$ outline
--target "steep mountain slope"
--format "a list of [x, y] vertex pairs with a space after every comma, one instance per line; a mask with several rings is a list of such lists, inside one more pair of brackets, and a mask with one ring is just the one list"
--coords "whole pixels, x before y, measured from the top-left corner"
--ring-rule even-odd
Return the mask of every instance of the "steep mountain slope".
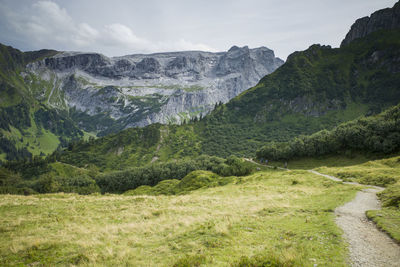
[[84, 130], [98, 133], [101, 135], [136, 126], [142, 127], [155, 122], [161, 123], [180, 122], [195, 116], [204, 115], [214, 108], [215, 103], [226, 102], [248, 88], [255, 85], [263, 76], [272, 72], [284, 62], [275, 57], [273, 51], [265, 47], [250, 49], [246, 46], [241, 48], [234, 46], [227, 52], [213, 53], [196, 51], [164, 53], [145, 55], [133, 55], [111, 58], [106, 57], [100, 54], [90, 53], [61, 52], [56, 55], [28, 65], [27, 72], [33, 79], [39, 78], [53, 84], [52, 90], [47, 99], [47, 104], [58, 109], [71, 110], [72, 117]]
[[397, 2], [392, 8], [388, 8], [377, 11], [372, 14], [368, 18], [368, 16], [358, 19], [352, 26], [350, 30], [343, 41], [342, 40], [341, 46], [348, 44], [354, 40], [358, 38], [364, 37], [373, 32], [384, 29], [393, 29], [400, 28], [400, 2]]
[[24, 66], [29, 63], [49, 56], [53, 56], [58, 52], [50, 50], [43, 50], [23, 53], [16, 49], [2, 45], [0, 45], [0, 160], [8, 159], [6, 160], [20, 159], [40, 154], [41, 152], [50, 153], [54, 151], [60, 143], [66, 144], [69, 140], [81, 138], [83, 134], [68, 117], [43, 105], [34, 97], [37, 90], [42, 87], [46, 87], [46, 83], [39, 86], [34, 86], [26, 81], [26, 76], [23, 75]]
[[[377, 32], [354, 42], [342, 48], [334, 49], [324, 46], [315, 45], [303, 52], [296, 52], [290, 56], [285, 64], [274, 73], [263, 78], [258, 85], [235, 98], [226, 105], [216, 110], [208, 119], [212, 124], [213, 130], [207, 134], [206, 142], [213, 142], [209, 147], [221, 145], [217, 148], [230, 147], [237, 151], [249, 152], [256, 150], [260, 142], [272, 140], [284, 141], [300, 134], [308, 134], [324, 128], [330, 128], [344, 121], [356, 118], [362, 115], [373, 114], [389, 106], [397, 104], [400, 99], [400, 30], [395, 30]], [[222, 137], [227, 133], [231, 136], [228, 140]]]
[[[289, 56], [287, 62], [272, 74], [266, 76], [255, 86], [236, 97], [225, 105], [217, 105], [215, 110], [209, 115], [197, 122], [197, 117], [191, 122], [182, 126], [155, 125], [141, 129], [133, 129], [94, 141], [71, 144], [66, 152], [59, 157], [65, 162], [82, 166], [93, 163], [105, 170], [119, 169], [134, 165], [139, 165], [159, 160], [163, 161], [172, 159], [206, 154], [226, 157], [231, 154], [242, 155], [251, 155], [267, 141], [285, 141], [302, 134], [310, 134], [322, 129], [330, 129], [342, 122], [354, 119], [363, 115], [371, 115], [398, 103], [400, 98], [400, 30], [389, 26], [353, 40], [339, 48], [333, 49], [328, 46], [314, 45], [302, 52], [296, 52]], [[73, 53], [59, 55], [31, 64], [27, 73], [33, 79], [40, 73], [41, 77], [50, 77], [43, 83], [48, 85], [46, 93], [39, 94], [35, 97], [45, 96], [42, 100], [61, 109], [69, 107], [67, 102], [56, 102], [69, 92], [65, 86], [87, 77], [115, 75], [116, 62], [120, 59], [108, 59], [96, 54], [88, 56]], [[166, 61], [149, 59], [162, 54], [144, 56], [132, 56], [127, 73], [137, 73], [130, 78], [153, 78], [156, 82], [161, 75], [165, 75], [171, 54], [163, 54]], [[100, 110], [108, 105], [99, 102], [98, 114], [93, 117], [72, 110], [71, 114], [74, 119], [85, 125], [84, 121], [102, 121], [103, 129], [89, 123], [85, 126], [104, 133], [131, 125], [125, 121], [117, 121], [119, 126], [115, 126], [115, 120], [110, 119], [111, 110]], [[120, 95], [112, 97], [116, 90], [116, 86], [95, 85], [85, 80], [88, 85], [87, 91], [98, 89], [97, 94], [105, 101], [120, 101], [122, 106], [131, 105], [120, 96], [133, 88], [117, 89]], [[247, 48], [233, 48], [220, 58], [220, 62], [228, 61], [232, 63], [225, 68], [216, 63], [214, 70], [231, 70], [235, 64], [227, 59], [230, 53], [241, 55], [243, 50], [250, 52]], [[181, 80], [193, 76], [184, 74], [176, 77]], [[128, 78], [128, 74], [118, 80], [121, 84]], [[58, 78], [63, 72], [66, 76], [63, 81]], [[374, 16], [374, 20], [384, 20], [378, 16]], [[149, 109], [145, 108], [142, 114], [149, 113]], [[82, 75], [75, 79], [75, 73]], [[397, 12], [389, 11], [397, 17]], [[190, 52], [202, 57], [198, 52]], [[376, 12], [385, 16], [385, 12]], [[118, 109], [113, 112], [118, 115]], [[81, 95], [79, 99], [86, 99]]]
[[72, 146], [59, 157], [61, 161], [82, 166], [89, 164], [95, 164], [104, 170], [121, 169], [131, 166], [144, 164], [157, 160], [161, 161], [205, 154], [227, 157], [231, 154], [251, 156], [267, 141], [285, 141], [302, 134], [310, 134], [322, 129], [331, 129], [340, 123], [365, 115], [371, 115], [398, 103], [400, 99], [400, 30], [383, 30], [354, 41], [348, 45], [335, 49], [325, 46], [314, 45], [305, 51], [292, 54], [284, 65], [273, 73], [263, 78], [258, 85], [246, 91], [226, 104], [220, 105], [209, 115], [200, 120], [179, 126], [160, 125], [156, 124], [142, 129], [131, 129], [87, 143]]
[[256, 84], [261, 77], [273, 71], [282, 64], [281, 60], [274, 57], [273, 51], [263, 47], [255, 49], [232, 47], [227, 53], [187, 52], [166, 53], [147, 55], [134, 55], [116, 58], [108, 58], [98, 54], [89, 54], [44, 50], [24, 53], [11, 47], [1, 45], [0, 56], [0, 160], [20, 159], [54, 151], [60, 145], [65, 146], [69, 141], [83, 138], [83, 130], [101, 135], [135, 126], [143, 126], [156, 122], [169, 123], [189, 119], [206, 113], [214, 107], [215, 103], [227, 101], [252, 85]]
[[346, 153], [351, 155], [352, 151], [367, 153], [378, 153], [385, 154], [396, 153], [400, 151], [400, 104], [378, 115], [365, 117], [338, 125], [332, 131], [323, 130], [308, 136], [302, 136], [293, 139], [288, 142], [276, 143], [278, 142], [271, 142], [264, 145], [261, 149], [256, 152], [259, 159], [280, 160], [286, 160], [308, 156], [311, 157], [340, 153]]

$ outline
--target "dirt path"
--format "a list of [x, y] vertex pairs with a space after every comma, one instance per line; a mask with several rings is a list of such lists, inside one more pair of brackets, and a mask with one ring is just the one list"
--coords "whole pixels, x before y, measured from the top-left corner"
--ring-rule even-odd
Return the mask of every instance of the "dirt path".
[[[376, 186], [360, 191], [353, 200], [335, 209], [336, 221], [337, 225], [343, 230], [345, 237], [349, 244], [351, 266], [369, 266], [373, 267], [396, 266], [400, 266], [400, 246], [398, 245], [384, 233], [378, 230], [374, 224], [368, 220], [365, 214], [366, 210], [377, 210], [381, 208], [376, 194], [384, 189]], [[322, 176], [335, 181], [341, 181], [341, 179], [331, 176], [323, 174], [310, 170], [309, 172]], [[359, 184], [346, 182], [346, 184]]]

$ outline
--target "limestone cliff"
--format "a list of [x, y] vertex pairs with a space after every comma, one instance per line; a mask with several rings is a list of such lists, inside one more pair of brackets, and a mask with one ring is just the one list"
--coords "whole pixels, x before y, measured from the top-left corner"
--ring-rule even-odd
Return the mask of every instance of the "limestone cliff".
[[234, 46], [229, 51], [216, 53], [196, 51], [130, 55], [126, 56], [109, 58], [103, 55], [94, 53], [62, 52], [54, 56], [29, 64], [27, 70], [29, 79], [33, 75], [54, 85], [49, 95], [46, 103], [56, 108], [69, 110], [74, 113], [73, 119], [85, 130], [108, 133], [126, 128], [138, 126], [142, 127], [152, 123], [178, 123], [188, 119], [208, 113], [219, 102], [225, 103], [245, 90], [257, 84], [260, 79], [282, 65], [283, 61], [275, 56], [273, 51], [265, 47], [250, 49], [246, 46], [241, 48]]
[[391, 29], [400, 28], [400, 2], [397, 2], [392, 8], [388, 8], [376, 11], [369, 17], [364, 17], [359, 19], [352, 25], [350, 30], [347, 34], [344, 40], [342, 41], [341, 46], [347, 45], [354, 40], [360, 38], [364, 37], [371, 33], [376, 31], [385, 29], [387, 30]]

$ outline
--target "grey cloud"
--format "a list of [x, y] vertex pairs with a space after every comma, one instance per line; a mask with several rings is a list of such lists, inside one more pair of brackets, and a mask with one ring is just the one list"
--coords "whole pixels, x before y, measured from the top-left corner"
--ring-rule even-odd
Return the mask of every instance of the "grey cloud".
[[100, 52], [109, 55], [118, 55], [164, 51], [185, 50], [199, 50], [220, 51], [229, 49], [232, 45], [256, 47], [266, 46], [274, 50], [277, 55], [283, 58], [294, 51], [305, 49], [313, 43], [318, 43], [338, 46], [353, 22], [360, 17], [366, 16], [378, 9], [393, 6], [396, 0], [308, 0], [301, 1], [285, 0], [167, 0], [112, 0], [55, 0], [49, 1], [27, 0], [0, 0], [0, 41], [23, 50], [31, 50], [43, 48], [51, 48], [59, 50], [75, 50]]
[[174, 41], [154, 42], [138, 36], [133, 31], [130, 27], [119, 23], [106, 24], [96, 29], [87, 22], [76, 22], [68, 13], [66, 9], [60, 7], [57, 3], [49, 1], [38, 1], [33, 3], [28, 14], [24, 14], [18, 13], [13, 10], [7, 10], [7, 12], [2, 12], [8, 23], [9, 30], [15, 34], [19, 38], [28, 38], [32, 44], [33, 48], [44, 47], [49, 44], [64, 49], [65, 46], [69, 50], [98, 50], [108, 55], [138, 52], [169, 51], [174, 50], [203, 50], [214, 51], [216, 50], [202, 43], [193, 43], [182, 38]]

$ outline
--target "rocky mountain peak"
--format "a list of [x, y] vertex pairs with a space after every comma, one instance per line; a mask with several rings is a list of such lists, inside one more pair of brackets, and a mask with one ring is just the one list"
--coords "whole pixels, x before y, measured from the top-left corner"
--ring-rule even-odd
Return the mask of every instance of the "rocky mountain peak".
[[347, 34], [344, 40], [342, 41], [341, 46], [347, 45], [354, 40], [360, 38], [364, 37], [369, 34], [376, 31], [386, 29], [391, 29], [400, 28], [400, 0], [391, 8], [386, 8], [375, 12], [369, 17], [364, 17], [359, 19], [352, 25], [350, 30]]
[[[51, 99], [62, 99], [64, 103], [58, 105], [75, 111], [79, 113], [76, 117], [81, 119], [95, 116], [114, 121], [114, 129], [118, 130], [129, 127], [142, 126], [157, 122], [164, 123], [177, 122], [206, 113], [213, 109], [216, 103], [228, 101], [245, 90], [257, 84], [261, 78], [270, 73], [283, 64], [283, 60], [276, 58], [273, 51], [265, 47], [251, 49], [247, 46], [242, 47], [234, 46], [226, 52], [215, 53], [198, 51], [190, 51], [144, 54], [136, 54], [118, 57], [107, 57], [103, 55], [94, 53], [62, 52], [54, 56], [28, 65], [28, 70], [53, 84], [51, 96], [47, 102], [49, 105], [56, 106]], [[102, 120], [97, 120], [94, 129], [106, 130]], [[81, 126], [86, 124], [82, 121], [77, 121]], [[95, 123], [91, 118], [85, 122]], [[54, 97], [57, 91], [60, 97]], [[84, 128], [89, 131], [89, 127]]]

